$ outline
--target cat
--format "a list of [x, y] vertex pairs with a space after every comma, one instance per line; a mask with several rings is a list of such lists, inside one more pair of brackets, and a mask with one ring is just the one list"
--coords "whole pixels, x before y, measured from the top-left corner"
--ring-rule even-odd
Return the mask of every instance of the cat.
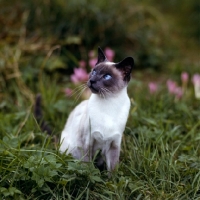
[[129, 113], [130, 105], [130, 100], [127, 93], [127, 86], [129, 81], [130, 81], [132, 69], [134, 64], [134, 60], [131, 56], [118, 63], [109, 62], [100, 47], [98, 49], [98, 59], [96, 64], [89, 75], [89, 79], [87, 82], [87, 86], [91, 91], [92, 93], [89, 99], [83, 101], [78, 105], [75, 108], [68, 117], [66, 124], [61, 134], [60, 143], [60, 151], [63, 153], [72, 154], [73, 157], [87, 162], [93, 160], [98, 150], [101, 152], [96, 158], [96, 164], [99, 169], [106, 164], [106, 168], [110, 172], [114, 170], [119, 161], [122, 136], [124, 131]]

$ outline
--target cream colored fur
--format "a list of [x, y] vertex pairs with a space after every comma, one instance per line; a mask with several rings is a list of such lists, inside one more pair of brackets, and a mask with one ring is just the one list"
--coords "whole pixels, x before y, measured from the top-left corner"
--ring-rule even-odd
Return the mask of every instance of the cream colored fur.
[[74, 157], [78, 159], [82, 159], [85, 161], [89, 161], [94, 157], [96, 150], [101, 150], [102, 158], [99, 162], [105, 161], [107, 166], [108, 172], [114, 169], [119, 160], [120, 148], [123, 131], [124, 131], [129, 112], [130, 106], [130, 100], [127, 94], [127, 87], [124, 87], [122, 90], [115, 94], [110, 95], [105, 97], [100, 96], [97, 94], [92, 94], [88, 100], [84, 101], [77, 106], [72, 112], [69, 117], [65, 126], [64, 130], [62, 131], [60, 143], [61, 143], [60, 150], [62, 152], [71, 153]]

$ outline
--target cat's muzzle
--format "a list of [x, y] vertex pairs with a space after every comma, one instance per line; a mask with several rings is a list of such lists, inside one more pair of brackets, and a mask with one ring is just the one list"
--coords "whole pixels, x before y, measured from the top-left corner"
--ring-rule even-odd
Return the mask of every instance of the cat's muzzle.
[[87, 82], [87, 86], [90, 88], [91, 92], [97, 94], [98, 92], [98, 88], [97, 90], [95, 86], [93, 85], [96, 83], [91, 80], [90, 80]]

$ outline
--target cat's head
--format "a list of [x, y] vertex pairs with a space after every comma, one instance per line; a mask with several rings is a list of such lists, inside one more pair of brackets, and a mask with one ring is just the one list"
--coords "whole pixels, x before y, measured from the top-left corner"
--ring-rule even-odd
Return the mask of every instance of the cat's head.
[[101, 49], [102, 48], [98, 48], [98, 60], [95, 66], [91, 72], [89, 76], [89, 80], [88, 80], [87, 84], [91, 91], [93, 93], [105, 96], [109, 94], [115, 94], [122, 90], [123, 88], [127, 86], [128, 82], [130, 81], [131, 73], [134, 63], [134, 61], [132, 57], [128, 57], [126, 58], [122, 61], [118, 63], [109, 62], [108, 60]]

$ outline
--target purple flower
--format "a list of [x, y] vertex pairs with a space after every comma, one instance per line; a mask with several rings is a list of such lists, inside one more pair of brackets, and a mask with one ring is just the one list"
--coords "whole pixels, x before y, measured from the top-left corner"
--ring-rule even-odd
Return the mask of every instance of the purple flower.
[[174, 94], [177, 99], [181, 99], [183, 95], [183, 89], [180, 87], [178, 87], [176, 82], [169, 79], [167, 82], [167, 86], [169, 93]]
[[169, 79], [168, 81], [167, 79], [167, 86], [169, 93], [173, 94], [177, 93], [175, 92], [176, 90], [177, 86], [176, 82], [173, 81]]
[[91, 50], [88, 54], [89, 57], [91, 58], [95, 57], [95, 51], [93, 50]]
[[181, 77], [182, 83], [183, 83], [187, 84], [189, 79], [189, 76], [187, 72], [182, 72]]
[[84, 60], [80, 60], [82, 61], [79, 61], [79, 67], [81, 68], [85, 68], [86, 66], [86, 62]]
[[195, 97], [198, 99], [200, 99], [200, 74], [194, 74], [192, 80], [192, 81], [194, 85]]
[[112, 62], [114, 58], [115, 54], [115, 53], [111, 48], [107, 47], [106, 47], [104, 51], [106, 56], [108, 59], [108, 60]]
[[152, 82], [151, 81], [148, 85], [149, 89], [149, 91], [151, 94], [156, 93], [158, 89], [158, 85], [156, 83]]
[[177, 99], [181, 99], [183, 95], [183, 91], [181, 87], [177, 87], [175, 90], [175, 95]]
[[194, 74], [192, 78], [192, 81], [194, 85], [199, 83], [200, 81], [200, 74]]
[[88, 79], [88, 75], [85, 69], [81, 68], [74, 68], [74, 75], [73, 73], [70, 77], [72, 82], [76, 84], [87, 80]]
[[97, 58], [91, 58], [89, 61], [89, 65], [91, 68], [95, 68], [93, 67], [95, 66], [97, 62]]
[[64, 89], [64, 92], [66, 96], [71, 96], [72, 94], [72, 89], [68, 88]]

